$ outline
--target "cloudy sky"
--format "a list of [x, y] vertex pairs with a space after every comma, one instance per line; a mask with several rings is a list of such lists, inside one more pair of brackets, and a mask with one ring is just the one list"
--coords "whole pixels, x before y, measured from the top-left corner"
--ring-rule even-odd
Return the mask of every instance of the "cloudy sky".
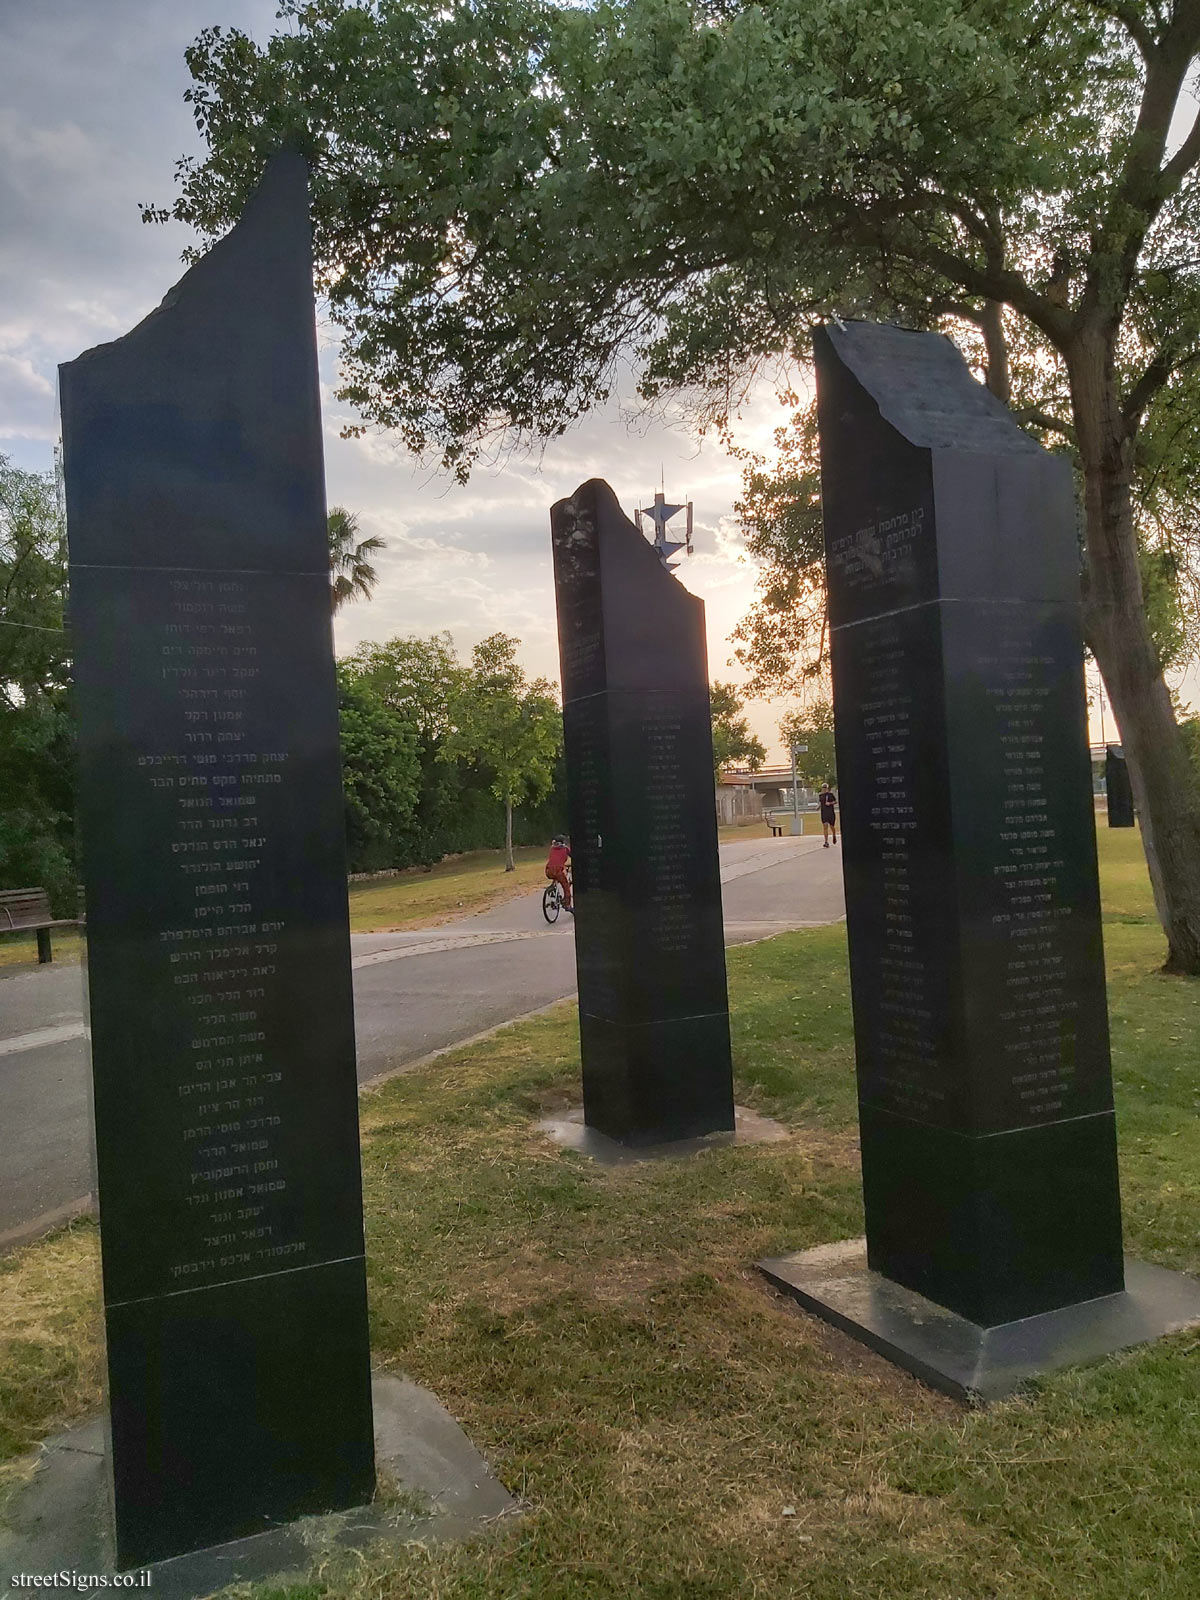
[[[56, 431], [55, 368], [92, 345], [120, 336], [152, 309], [180, 274], [187, 229], [142, 225], [139, 202], [170, 203], [175, 159], [201, 146], [182, 96], [189, 80], [182, 52], [204, 25], [233, 23], [263, 40], [274, 27], [274, 0], [0, 0], [0, 452], [29, 470], [49, 467]], [[717, 444], [699, 445], [685, 428], [613, 411], [596, 415], [540, 455], [511, 457], [497, 470], [479, 471], [466, 489], [418, 467], [385, 435], [347, 442], [338, 436], [346, 415], [335, 399], [337, 355], [332, 328], [322, 328], [328, 498], [359, 512], [363, 530], [386, 539], [374, 600], [345, 607], [336, 627], [339, 653], [366, 640], [449, 629], [462, 653], [497, 628], [520, 637], [528, 670], [558, 679], [548, 527], [548, 506], [592, 475], [607, 477], [628, 509], [648, 503], [663, 474], [669, 500], [694, 500], [696, 551], [682, 578], [707, 604], [711, 674], [730, 677], [728, 635], [752, 601], [754, 578], [730, 513], [740, 475]], [[750, 409], [741, 434], [747, 443], [765, 445], [783, 413], [769, 391]], [[775, 746], [779, 706], [754, 706], [753, 721], [767, 744]]]
[[[189, 80], [182, 52], [203, 26], [233, 23], [263, 40], [274, 28], [274, 0], [0, 0], [0, 452], [30, 470], [49, 467], [56, 433], [55, 368], [95, 344], [122, 335], [156, 305], [182, 271], [180, 256], [190, 237], [179, 224], [151, 228], [140, 223], [139, 202], [170, 203], [175, 159], [201, 146], [182, 97]], [[334, 398], [338, 357], [331, 327], [322, 328], [328, 498], [359, 512], [363, 530], [385, 538], [375, 599], [344, 608], [335, 630], [340, 653], [366, 640], [449, 629], [462, 653], [497, 628], [518, 636], [529, 671], [558, 678], [548, 531], [548, 506], [592, 475], [609, 479], [627, 510], [648, 503], [663, 474], [668, 499], [695, 502], [696, 554], [682, 568], [682, 580], [707, 603], [710, 673], [731, 678], [729, 634], [753, 600], [755, 570], [745, 556], [731, 511], [740, 478], [736, 467], [714, 441], [698, 444], [685, 427], [611, 411], [594, 415], [540, 455], [511, 457], [496, 471], [479, 471], [466, 488], [420, 468], [384, 435], [347, 442], [338, 436], [346, 416]], [[739, 442], [764, 449], [784, 412], [765, 389], [743, 417]], [[775, 724], [785, 706], [754, 704], [750, 718], [774, 758], [781, 758]], [[1184, 695], [1196, 698], [1192, 673]]]

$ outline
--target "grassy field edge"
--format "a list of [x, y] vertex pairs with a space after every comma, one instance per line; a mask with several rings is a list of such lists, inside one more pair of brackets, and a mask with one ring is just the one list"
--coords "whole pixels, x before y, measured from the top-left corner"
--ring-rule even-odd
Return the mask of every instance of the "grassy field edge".
[[[696, 1159], [603, 1170], [545, 1140], [536, 1121], [578, 1101], [578, 1039], [573, 1006], [563, 1005], [364, 1095], [362, 1117], [373, 1349], [380, 1366], [409, 1373], [448, 1405], [527, 1509], [521, 1523], [464, 1546], [394, 1548], [328, 1567], [298, 1594], [436, 1600], [651, 1596], [655, 1600], [713, 1600], [758, 1595], [984, 1600], [1191, 1598], [1200, 1561], [1200, 1338], [1193, 1332], [1047, 1379], [984, 1413], [966, 1412], [771, 1294], [752, 1267], [759, 1257], [851, 1235], [861, 1228], [844, 927], [835, 925], [728, 952], [738, 1099], [785, 1122], [792, 1135], [780, 1145], [709, 1151]], [[1133, 836], [1101, 836], [1107, 955], [1127, 1237], [1132, 1254], [1186, 1271], [1200, 1270], [1200, 983], [1161, 974], [1162, 945]], [[12, 1482], [22, 1450], [101, 1403], [95, 1227], [79, 1224], [0, 1262], [0, 1470]]]

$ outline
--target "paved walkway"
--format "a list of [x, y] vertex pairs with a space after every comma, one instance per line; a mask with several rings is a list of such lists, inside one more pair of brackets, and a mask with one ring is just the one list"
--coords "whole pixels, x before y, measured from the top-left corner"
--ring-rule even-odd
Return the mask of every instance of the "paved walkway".
[[[359, 1082], [369, 1083], [575, 992], [573, 920], [565, 915], [550, 929], [541, 915], [541, 889], [498, 907], [430, 930], [352, 935]], [[77, 965], [53, 964], [0, 977], [0, 1126], [7, 1136], [0, 1171], [0, 1250], [44, 1232], [89, 1205], [92, 1185], [81, 969]], [[840, 851], [823, 852], [818, 838], [734, 841], [721, 847], [726, 943], [748, 942], [794, 928], [834, 922], [844, 914]]]

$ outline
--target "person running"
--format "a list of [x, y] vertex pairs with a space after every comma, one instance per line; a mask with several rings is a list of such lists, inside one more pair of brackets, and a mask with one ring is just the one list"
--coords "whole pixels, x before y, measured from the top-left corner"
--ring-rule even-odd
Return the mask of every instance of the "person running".
[[824, 848], [829, 848], [831, 836], [833, 844], [837, 844], [837, 798], [827, 779], [818, 794], [819, 812], [824, 834]]
[[564, 909], [573, 913], [571, 881], [569, 869], [571, 853], [568, 841], [563, 836], [555, 836], [552, 841], [545, 869], [546, 878], [558, 883], [562, 891]]

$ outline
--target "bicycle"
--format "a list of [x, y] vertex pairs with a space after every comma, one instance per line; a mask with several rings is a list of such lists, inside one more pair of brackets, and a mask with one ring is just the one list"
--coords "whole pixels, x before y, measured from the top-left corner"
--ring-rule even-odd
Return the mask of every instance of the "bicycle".
[[562, 885], [556, 880], [551, 880], [544, 891], [542, 903], [542, 910], [545, 920], [552, 925], [557, 921], [565, 902]]

